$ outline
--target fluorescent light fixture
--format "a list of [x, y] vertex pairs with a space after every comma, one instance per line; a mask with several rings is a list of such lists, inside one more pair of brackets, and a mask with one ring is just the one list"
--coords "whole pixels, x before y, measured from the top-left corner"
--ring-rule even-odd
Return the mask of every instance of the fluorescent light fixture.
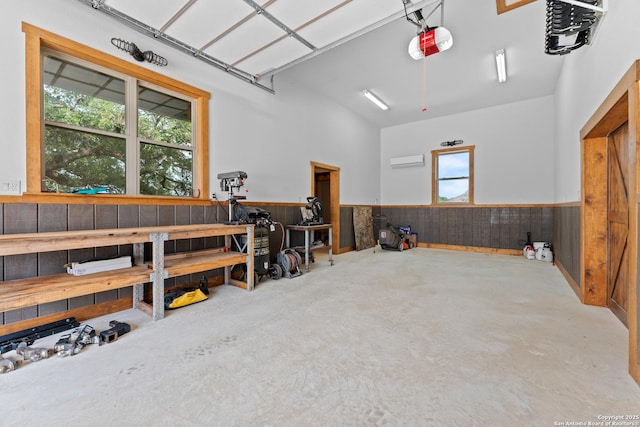
[[506, 54], [504, 49], [500, 49], [495, 52], [495, 58], [497, 70], [498, 80], [499, 83], [503, 83], [507, 80], [506, 63]]
[[362, 91], [365, 97], [366, 97], [380, 108], [385, 111], [389, 109], [388, 105], [383, 102], [382, 100], [368, 90], [366, 89]]

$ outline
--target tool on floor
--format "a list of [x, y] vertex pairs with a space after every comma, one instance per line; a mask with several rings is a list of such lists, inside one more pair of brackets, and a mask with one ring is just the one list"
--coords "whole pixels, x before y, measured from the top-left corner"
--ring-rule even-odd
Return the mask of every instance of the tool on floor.
[[531, 233], [527, 231], [527, 239], [524, 246], [523, 253], [524, 257], [527, 259], [531, 260], [535, 259], [535, 250], [533, 244], [531, 240]]
[[405, 235], [402, 231], [392, 225], [384, 215], [374, 217], [375, 219], [384, 221], [385, 225], [379, 228], [378, 239], [381, 249], [402, 251], [414, 247], [413, 242], [408, 238]]
[[284, 277], [289, 279], [298, 276], [302, 274], [300, 267], [302, 263], [301, 258], [296, 250], [288, 248], [283, 250], [277, 254], [277, 262], [281, 265], [283, 272]]
[[551, 243], [547, 242], [534, 242], [533, 246], [535, 251], [535, 259], [541, 261], [549, 262], [554, 263], [554, 254]]
[[86, 346], [90, 344], [99, 343], [99, 339], [96, 335], [95, 330], [90, 325], [85, 325], [82, 327], [75, 330], [70, 334], [63, 335], [54, 346], [54, 350], [58, 357], [62, 357], [73, 356], [77, 354]]
[[49, 349], [41, 347], [37, 348], [27, 346], [26, 342], [21, 342], [16, 349], [16, 354], [22, 356], [24, 361], [35, 362], [49, 357]]
[[16, 365], [15, 362], [10, 359], [6, 358], [3, 358], [0, 354], [0, 374], [4, 374], [5, 373], [10, 372], [16, 369]]
[[111, 343], [117, 340], [121, 336], [131, 331], [131, 328], [129, 324], [113, 320], [109, 322], [110, 329], [100, 332], [99, 337], [99, 345], [107, 343]]
[[37, 339], [48, 336], [54, 335], [60, 332], [78, 327], [80, 324], [73, 316], [65, 319], [53, 322], [5, 335], [0, 337], [0, 354], [17, 349], [18, 345], [23, 342], [28, 346], [32, 345]]

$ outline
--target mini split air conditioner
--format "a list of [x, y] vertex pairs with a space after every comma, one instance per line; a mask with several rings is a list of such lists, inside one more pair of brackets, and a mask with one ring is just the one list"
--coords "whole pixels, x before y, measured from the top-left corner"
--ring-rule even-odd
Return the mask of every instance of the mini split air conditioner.
[[407, 167], [415, 167], [424, 166], [424, 154], [415, 155], [398, 157], [392, 157], [390, 160], [390, 165], [392, 168]]

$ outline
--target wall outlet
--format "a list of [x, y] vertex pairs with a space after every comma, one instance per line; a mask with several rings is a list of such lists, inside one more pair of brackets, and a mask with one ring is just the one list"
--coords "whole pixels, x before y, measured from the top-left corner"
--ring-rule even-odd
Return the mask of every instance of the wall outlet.
[[21, 181], [17, 180], [0, 180], [0, 195], [22, 195], [21, 188]]

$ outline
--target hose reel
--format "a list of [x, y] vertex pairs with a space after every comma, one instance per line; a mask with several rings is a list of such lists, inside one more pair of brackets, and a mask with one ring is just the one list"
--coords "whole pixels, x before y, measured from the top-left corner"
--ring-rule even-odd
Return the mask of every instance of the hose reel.
[[292, 249], [287, 248], [277, 254], [277, 262], [282, 268], [283, 272], [283, 276], [287, 278], [292, 278], [298, 276], [302, 274], [300, 267], [302, 263], [300, 255], [296, 251]]

